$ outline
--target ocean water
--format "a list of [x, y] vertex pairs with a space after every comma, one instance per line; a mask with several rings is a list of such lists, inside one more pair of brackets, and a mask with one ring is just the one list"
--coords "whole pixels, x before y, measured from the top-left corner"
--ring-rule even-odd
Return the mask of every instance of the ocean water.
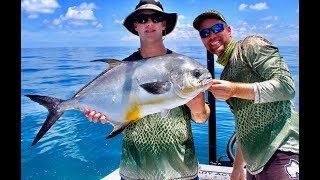
[[[88, 120], [81, 111], [67, 111], [40, 140], [35, 146], [30, 147], [33, 140], [47, 116], [47, 109], [24, 96], [26, 94], [36, 94], [47, 95], [64, 99], [70, 98], [82, 87], [106, 68], [107, 64], [96, 62], [90, 62], [90, 60], [102, 58], [109, 58], [122, 59], [129, 55], [137, 49], [136, 47], [113, 47], [79, 48], [25, 48], [21, 49], [21, 179], [41, 179], [51, 180], [60, 179], [95, 180], [100, 179], [118, 168], [120, 160], [122, 134], [110, 139], [106, 140], [106, 136], [113, 130], [110, 124], [93, 123]], [[224, 101], [216, 100], [217, 150], [217, 159], [222, 156], [226, 156], [226, 146], [229, 139], [234, 131], [234, 119], [228, 107]], [[192, 127], [195, 143], [197, 155], [200, 163], [205, 164], [209, 164], [208, 139], [208, 123], [202, 124], [198, 124], [192, 123]], [[296, 84], [296, 94], [294, 102], [299, 112], [299, 47], [285, 47], [280, 46], [279, 49], [289, 67]], [[206, 51], [203, 46], [189, 47], [168, 47], [179, 53], [189, 56], [206, 65]], [[215, 78], [219, 78], [222, 68], [220, 65], [215, 64]]]

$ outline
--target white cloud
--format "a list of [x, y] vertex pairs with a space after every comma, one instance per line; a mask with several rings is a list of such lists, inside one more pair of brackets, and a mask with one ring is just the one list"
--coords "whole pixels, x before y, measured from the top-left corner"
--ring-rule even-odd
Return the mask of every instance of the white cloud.
[[278, 16], [268, 16], [261, 19], [263, 21], [277, 21], [278, 20]]
[[185, 16], [183, 15], [179, 15], [178, 18], [178, 20], [175, 28], [182, 28], [187, 27], [187, 24], [184, 24], [180, 22], [184, 19], [185, 19]]
[[52, 22], [53, 25], [60, 25], [61, 24], [61, 20], [59, 19], [54, 19]]
[[179, 15], [176, 27], [175, 28], [166, 38], [167, 40], [184, 41], [193, 40], [198, 38], [198, 33], [193, 27], [193, 26], [187, 23], [183, 23], [183, 20], [187, 18], [183, 15]]
[[290, 40], [299, 40], [299, 34], [292, 34], [287, 37], [289, 41]]
[[240, 11], [244, 11], [248, 9], [249, 6], [249, 9], [256, 10], [262, 10], [267, 9], [269, 8], [267, 4], [268, 3], [262, 2], [261, 3], [257, 3], [253, 5], [241, 4], [239, 5], [238, 10]]
[[30, 19], [35, 19], [39, 17], [39, 15], [37, 14], [31, 14], [27, 17]]
[[123, 24], [123, 20], [116, 20], [118, 19], [114, 20], [114, 23], [122, 25]]
[[98, 28], [102, 28], [103, 27], [101, 23], [99, 23], [94, 15], [94, 13], [93, 9], [97, 8], [95, 7], [97, 6], [93, 3], [84, 3], [86, 2], [82, 3], [78, 6], [69, 7], [65, 15], [61, 15], [58, 19], [54, 19], [51, 23], [50, 25], [53, 26], [57, 26], [61, 27], [65, 24], [71, 25], [74, 26], [81, 26], [90, 25], [94, 26]]
[[251, 25], [245, 21], [241, 20], [237, 22], [233, 28], [233, 26], [231, 27], [232, 31], [232, 36], [236, 39], [242, 39], [249, 35], [256, 34], [257, 30], [257, 26], [255, 25]]
[[261, 10], [268, 9], [269, 8], [265, 2], [260, 2], [262, 3], [258, 3], [253, 5], [249, 5], [249, 8], [255, 10]]
[[271, 24], [267, 25], [266, 25], [265, 29], [270, 29], [274, 26]]
[[33, 19], [38, 17], [38, 14], [50, 14], [54, 13], [55, 9], [59, 8], [60, 6], [56, 0], [22, 0], [21, 3], [21, 9], [25, 11], [29, 14], [28, 18], [33, 18]]
[[184, 15], [178, 15], [178, 20], [182, 20], [186, 18], [185, 17]]
[[76, 7], [78, 6], [69, 7], [67, 12], [65, 16], [66, 19], [75, 20], [91, 21], [96, 20], [96, 19], [93, 13], [93, 8], [94, 10], [95, 6], [93, 3], [86, 4], [88, 3], [83, 3], [79, 5], [81, 6]]
[[239, 11], [247, 10], [245, 9], [249, 6], [246, 4], [240, 4], [239, 9], [238, 7]]
[[100, 23], [95, 26], [98, 28], [103, 28], [103, 25]]

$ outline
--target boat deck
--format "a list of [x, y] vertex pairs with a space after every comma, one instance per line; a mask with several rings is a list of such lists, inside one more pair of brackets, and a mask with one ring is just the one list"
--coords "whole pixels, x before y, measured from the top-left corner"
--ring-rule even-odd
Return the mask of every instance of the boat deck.
[[[229, 180], [232, 171], [232, 167], [223, 166], [209, 165], [204, 164], [200, 164], [199, 179], [202, 180]], [[119, 171], [119, 169], [117, 169], [102, 179], [100, 180], [120, 180]]]

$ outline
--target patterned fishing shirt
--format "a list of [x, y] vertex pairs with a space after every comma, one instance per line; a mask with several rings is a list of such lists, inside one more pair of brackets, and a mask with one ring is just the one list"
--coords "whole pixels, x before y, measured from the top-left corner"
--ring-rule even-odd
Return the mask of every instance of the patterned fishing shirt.
[[[198, 176], [198, 160], [196, 156], [191, 126], [191, 114], [189, 108], [185, 105], [170, 110], [169, 114], [164, 119], [157, 113], [146, 116], [138, 121], [127, 126], [123, 133], [122, 152], [120, 163], [120, 176], [126, 179], [186, 179], [192, 179]], [[142, 57], [138, 51], [123, 60], [125, 61], [132, 61], [142, 59]], [[173, 53], [168, 49], [167, 54]]]
[[256, 174], [262, 171], [264, 166], [272, 156], [276, 150], [288, 151], [296, 153], [299, 153], [299, 115], [295, 108], [292, 100], [295, 94], [295, 88], [294, 81], [290, 73], [288, 68], [279, 52], [278, 48], [262, 37], [256, 36], [250, 36], [242, 40], [237, 42], [227, 64], [221, 74], [221, 79], [236, 82], [253, 83], [255, 95], [255, 100], [249, 100], [231, 97], [227, 102], [235, 118], [237, 137], [237, 143], [240, 143], [243, 156], [246, 163], [247, 170], [252, 174]]

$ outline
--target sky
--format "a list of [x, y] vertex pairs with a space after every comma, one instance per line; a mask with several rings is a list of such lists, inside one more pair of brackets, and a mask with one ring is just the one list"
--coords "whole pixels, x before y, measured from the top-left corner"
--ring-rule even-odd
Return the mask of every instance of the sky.
[[[138, 37], [129, 32], [122, 24], [124, 18], [132, 12], [139, 1], [137, 0], [28, 0], [21, 0], [21, 48], [58, 47], [100, 47], [139, 46], [139, 41]], [[178, 14], [178, 21], [176, 27], [173, 32], [166, 36], [164, 42], [166, 46], [202, 46], [202, 42], [197, 31], [193, 28], [192, 24], [195, 17], [205, 11], [213, 9], [217, 10], [223, 14], [227, 22], [232, 27], [232, 37], [238, 41], [249, 35], [260, 35], [266, 38], [274, 44], [278, 46], [299, 46], [299, 0], [160, 0], [163, 6], [165, 12], [174, 12]]]

